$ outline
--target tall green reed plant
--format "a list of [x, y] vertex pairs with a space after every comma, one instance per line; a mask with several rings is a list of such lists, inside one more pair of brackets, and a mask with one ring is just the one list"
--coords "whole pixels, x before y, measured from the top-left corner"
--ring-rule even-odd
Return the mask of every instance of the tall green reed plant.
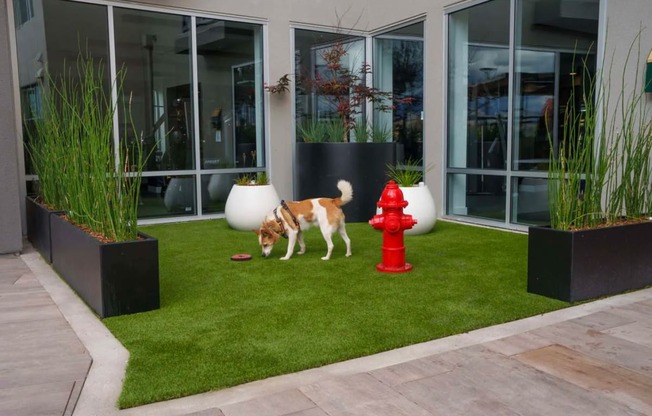
[[30, 152], [35, 172], [39, 177], [41, 196], [45, 204], [55, 209], [65, 210], [68, 219], [96, 236], [113, 241], [123, 241], [137, 238], [137, 214], [140, 195], [140, 183], [145, 160], [140, 138], [136, 133], [131, 122], [130, 99], [127, 103], [122, 94], [125, 69], [120, 69], [115, 79], [110, 85], [123, 100], [125, 118], [128, 122], [118, 149], [113, 147], [113, 121], [117, 108], [106, 88], [106, 79], [101, 61], [96, 61], [87, 53], [79, 53], [75, 72], [68, 68], [56, 76], [47, 75], [43, 88], [43, 116], [36, 122], [35, 135], [30, 138]]
[[[620, 181], [614, 185], [608, 201], [612, 211], [631, 219], [652, 214], [652, 165], [650, 160], [652, 153], [652, 121], [643, 87], [640, 81], [642, 75], [639, 70], [639, 66], [635, 64], [634, 76], [628, 76], [624, 70], [619, 79], [620, 93], [613, 108], [609, 121], [610, 129], [610, 134], [614, 136], [618, 145], [618, 157], [616, 161], [618, 168], [617, 176]], [[632, 57], [635, 63], [641, 62], [640, 44], [641, 35], [640, 30], [635, 40], [630, 46], [625, 59], [625, 67], [629, 66]], [[633, 84], [629, 95], [625, 96], [626, 87], [628, 83]], [[635, 55], [635, 47], [638, 47]]]
[[[646, 115], [644, 94], [636, 81], [631, 95], [625, 96], [625, 74], [636, 42], [636, 38], [630, 48], [623, 66], [621, 89], [613, 101], [608, 81], [613, 74], [613, 59], [606, 77], [604, 73], [589, 75], [586, 65], [582, 65], [581, 92], [572, 91], [563, 116], [563, 128], [559, 148], [555, 149], [550, 133], [549, 196], [550, 218], [551, 228], [564, 230], [590, 228], [600, 225], [609, 225], [624, 218], [639, 218], [642, 213], [651, 213], [652, 167], [649, 162], [652, 151], [652, 122]], [[640, 41], [640, 31], [637, 38]]]

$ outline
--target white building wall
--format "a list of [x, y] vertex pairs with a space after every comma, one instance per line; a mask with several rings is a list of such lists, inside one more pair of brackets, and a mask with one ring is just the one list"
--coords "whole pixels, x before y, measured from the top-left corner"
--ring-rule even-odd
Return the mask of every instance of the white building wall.
[[[424, 163], [433, 167], [426, 174], [426, 181], [435, 198], [439, 215], [444, 212], [445, 130], [444, 110], [446, 105], [444, 77], [446, 61], [444, 7], [478, 4], [475, 0], [464, 1], [442, 0], [417, 0], [405, 2], [370, 0], [275, 0], [223, 0], [218, 2], [211, 0], [144, 0], [140, 2], [124, 1], [117, 4], [142, 5], [178, 11], [185, 10], [216, 17], [254, 19], [266, 24], [267, 40], [265, 47], [266, 81], [272, 83], [285, 73], [291, 73], [293, 69], [292, 33], [291, 27], [328, 27], [339, 26], [346, 29], [356, 29], [373, 35], [392, 28], [398, 23], [421, 17], [424, 22], [424, 75]], [[266, 94], [267, 164], [270, 175], [281, 198], [292, 199], [293, 184], [294, 124], [292, 93], [279, 95]], [[652, 5], [649, 0], [604, 0], [609, 42], [606, 56], [612, 51], [625, 52], [640, 27], [652, 22]], [[641, 77], [644, 70], [644, 61], [652, 46], [652, 28], [646, 28], [641, 39], [641, 56], [636, 62]], [[10, 146], [4, 140], [0, 145], [0, 155], [16, 154], [14, 142]], [[5, 71], [0, 76], [0, 85], [5, 89], [14, 87]], [[612, 89], [620, 90], [617, 79], [612, 79]], [[14, 129], [7, 134], [17, 137]], [[6, 24], [0, 20], [1, 27], [6, 30]], [[7, 178], [0, 178], [4, 187]], [[2, 6], [5, 11], [10, 0]], [[634, 64], [629, 70], [634, 71]]]

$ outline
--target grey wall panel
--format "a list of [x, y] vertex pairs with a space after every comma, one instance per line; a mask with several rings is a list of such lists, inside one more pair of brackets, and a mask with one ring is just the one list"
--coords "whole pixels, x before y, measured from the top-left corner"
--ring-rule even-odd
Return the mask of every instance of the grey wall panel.
[[0, 112], [0, 253], [7, 253], [18, 252], [22, 250], [22, 238], [20, 206], [19, 165], [18, 158], [15, 119], [16, 106], [13, 99], [12, 76], [12, 68], [9, 44], [9, 35], [8, 12], [6, 3], [2, 2], [0, 6], [0, 95], [3, 99], [3, 108]]

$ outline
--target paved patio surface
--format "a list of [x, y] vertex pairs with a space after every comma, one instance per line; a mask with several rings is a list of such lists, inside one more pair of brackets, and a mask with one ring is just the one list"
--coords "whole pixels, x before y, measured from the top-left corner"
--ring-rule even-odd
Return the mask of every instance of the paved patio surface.
[[0, 415], [196, 416], [223, 415], [315, 416], [390, 415], [395, 416], [470, 415], [652, 415], [652, 288], [609, 298], [530, 318], [323, 367], [255, 382], [219, 391], [123, 410], [115, 408], [129, 354], [37, 253], [28, 251], [20, 256], [0, 255]]

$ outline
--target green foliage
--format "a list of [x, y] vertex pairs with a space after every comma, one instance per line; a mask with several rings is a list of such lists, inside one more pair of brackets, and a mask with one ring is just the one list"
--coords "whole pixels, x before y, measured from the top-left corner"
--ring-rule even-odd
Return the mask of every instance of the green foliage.
[[652, 213], [652, 165], [650, 161], [652, 154], [652, 121], [647, 114], [645, 95], [638, 82], [639, 75], [637, 70], [631, 95], [626, 95], [626, 74], [634, 49], [638, 44], [639, 56], [633, 60], [638, 63], [640, 56], [640, 31], [628, 51], [622, 67], [621, 88], [615, 97], [611, 95], [609, 82], [612, 78], [613, 60], [607, 74], [601, 73], [594, 77], [585, 71], [579, 75], [581, 79], [581, 92], [572, 92], [566, 106], [563, 122], [563, 132], [557, 155], [549, 133], [551, 154], [549, 169], [549, 199], [551, 227], [563, 230], [589, 228], [618, 221], [624, 218], [639, 218], [643, 215]]
[[324, 125], [327, 141], [336, 143], [347, 142], [346, 137], [348, 132], [346, 127], [340, 120], [336, 119], [332, 119], [327, 121], [323, 121], [322, 124]]
[[[128, 121], [116, 156], [113, 144], [113, 122], [116, 109], [105, 86], [106, 79], [101, 61], [96, 61], [87, 53], [80, 53], [77, 60], [76, 71], [65, 68], [59, 76], [53, 76], [48, 73], [42, 87], [43, 114], [36, 122], [34, 131], [30, 133], [28, 149], [35, 172], [39, 178], [40, 198], [45, 205], [57, 210], [64, 210], [71, 221], [111, 240], [118, 241], [131, 240], [137, 238], [137, 211], [140, 192], [140, 181], [145, 160], [140, 138], [135, 132], [131, 121], [130, 102], [123, 102], [125, 116]], [[121, 68], [111, 86], [121, 96], [125, 70]]]
[[[321, 261], [327, 246], [317, 229], [305, 232], [307, 252], [286, 262], [277, 259], [286, 251], [287, 240], [282, 240], [269, 259], [261, 258], [256, 236], [252, 233], [231, 230], [223, 219], [149, 226], [144, 231], [159, 239], [160, 263], [161, 309], [145, 313], [108, 318], [103, 322], [129, 351], [130, 356], [119, 407], [129, 407], [218, 389], [427, 341], [566, 307], [567, 303], [527, 293], [527, 235], [438, 221], [433, 233], [406, 237], [407, 259], [414, 269], [404, 276], [377, 272], [375, 268], [381, 257], [382, 234], [365, 223], [347, 223], [347, 231], [353, 242], [353, 256], [344, 257], [345, 245], [336, 235], [332, 260]], [[252, 261], [234, 263], [229, 257], [236, 253], [252, 253]]]
[[267, 185], [270, 183], [270, 179], [265, 171], [255, 173], [245, 173], [239, 174], [235, 180], [235, 184], [240, 186], [259, 185]]
[[416, 160], [409, 158], [403, 164], [399, 164], [395, 166], [390, 164], [387, 165], [387, 177], [395, 182], [400, 186], [408, 187], [416, 185], [423, 179], [423, 171], [422, 160]]
[[323, 142], [327, 141], [327, 132], [325, 124], [316, 119], [312, 119], [306, 121], [299, 126], [299, 133], [303, 141], [307, 143], [312, 143]]
[[261, 185], [268, 185], [270, 182], [270, 180], [265, 170], [261, 172], [258, 172], [256, 179], [256, 184]]
[[384, 143], [392, 141], [392, 129], [385, 125], [381, 126], [373, 125], [370, 136], [373, 143]]
[[354, 129], [353, 129], [355, 137], [355, 142], [361, 142], [384, 143], [392, 141], [392, 130], [385, 125], [383, 126], [372, 125], [365, 121], [356, 124]]
[[[315, 77], [310, 76], [301, 78], [302, 87], [330, 103], [336, 114], [338, 124], [332, 123], [327, 126], [338, 131], [332, 131], [328, 140], [332, 142], [349, 142], [351, 131], [355, 131], [356, 142], [366, 142], [369, 136], [372, 142], [382, 142], [391, 141], [391, 130], [381, 129], [370, 132], [366, 122], [359, 122], [356, 116], [364, 113], [365, 106], [370, 105], [379, 112], [390, 112], [396, 104], [410, 104], [414, 101], [413, 97], [396, 98], [392, 92], [386, 91], [367, 85], [366, 78], [372, 75], [371, 66], [367, 63], [362, 63], [359, 68], [352, 68], [343, 63], [348, 51], [346, 43], [339, 41], [328, 48], [323, 50], [320, 54], [324, 62], [325, 73]], [[308, 142], [316, 142], [324, 140], [316, 140], [309, 136]], [[340, 125], [342, 130], [340, 136]]]

